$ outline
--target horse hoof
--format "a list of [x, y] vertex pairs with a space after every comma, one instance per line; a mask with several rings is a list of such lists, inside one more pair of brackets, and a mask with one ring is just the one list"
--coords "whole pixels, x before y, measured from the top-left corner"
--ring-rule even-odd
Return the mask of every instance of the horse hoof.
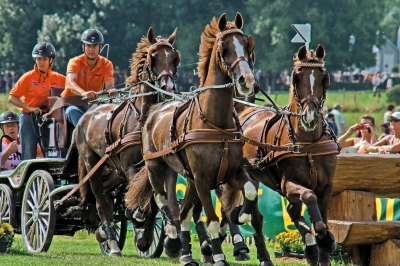
[[318, 248], [316, 244], [310, 246], [306, 246], [305, 251], [305, 256], [307, 263], [311, 266], [317, 266], [318, 264]]
[[193, 259], [191, 255], [184, 255], [186, 256], [182, 256], [179, 258], [180, 264], [182, 266], [198, 266], [199, 264]]
[[202, 254], [201, 257], [201, 262], [207, 264], [212, 264], [214, 263], [212, 255], [206, 255]]
[[248, 246], [243, 242], [241, 241], [234, 244], [234, 248], [233, 255], [235, 256], [235, 260], [238, 261], [245, 261], [250, 260], [250, 256], [248, 255], [249, 251], [249, 250]]
[[227, 266], [231, 265], [229, 264], [224, 260], [220, 260], [222, 261], [218, 261], [214, 263], [214, 266]]
[[207, 241], [203, 241], [203, 243], [201, 245], [201, 254], [207, 256], [212, 256], [212, 248], [209, 242]]
[[250, 260], [250, 257], [247, 252], [240, 252], [236, 255], [235, 256], [235, 260], [238, 261], [245, 261]]
[[182, 243], [180, 239], [178, 238], [172, 239], [174, 238], [167, 237], [166, 238], [164, 241], [164, 250], [167, 256], [171, 258], [177, 258], [180, 256], [180, 252], [182, 247]]
[[97, 228], [95, 232], [96, 240], [100, 243], [102, 243], [107, 240], [107, 237], [104, 231], [101, 227], [101, 225], [98, 229]]
[[260, 263], [260, 266], [274, 266], [274, 265], [270, 259], [263, 261]]
[[109, 256], [114, 257], [122, 257], [122, 252], [120, 251], [111, 251], [109, 255]]

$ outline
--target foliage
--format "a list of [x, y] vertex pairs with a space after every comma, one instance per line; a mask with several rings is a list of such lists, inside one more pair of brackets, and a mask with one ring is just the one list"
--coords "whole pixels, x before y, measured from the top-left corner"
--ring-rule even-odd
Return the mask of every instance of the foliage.
[[280, 250], [285, 253], [304, 253], [304, 244], [302, 240], [302, 238], [299, 232], [298, 231], [294, 231], [292, 232], [282, 232], [276, 236], [276, 240], [278, 244], [275, 247], [275, 249]]
[[10, 241], [13, 240], [14, 236], [14, 228], [8, 223], [2, 223], [0, 229], [0, 240], [6, 241]]
[[[310, 47], [315, 49], [318, 43], [324, 44], [327, 52], [326, 65], [330, 71], [347, 68], [353, 65], [360, 66], [374, 66], [374, 56], [371, 52], [372, 45], [378, 42], [384, 31], [390, 40], [395, 41], [398, 24], [393, 22], [398, 21], [400, 10], [397, 0], [380, 2], [372, 0], [357, 1], [353, 0], [323, 1], [268, 0], [267, 2], [254, 0], [240, 1], [199, 1], [191, 0], [179, 2], [173, 0], [157, 1], [134, 0], [130, 1], [120, 0], [72, 0], [68, 1], [58, 0], [20, 0], [0, 0], [0, 70], [28, 71], [32, 68], [31, 50], [38, 41], [50, 41], [57, 49], [57, 57], [54, 64], [55, 70], [64, 73], [69, 59], [81, 53], [80, 34], [87, 28], [98, 28], [103, 31], [106, 43], [110, 44], [109, 58], [117, 69], [128, 70], [129, 60], [141, 36], [145, 35], [150, 26], [154, 28], [156, 35], [170, 35], [174, 29], [178, 28], [176, 47], [182, 54], [180, 73], [192, 73], [198, 60], [197, 55], [201, 32], [213, 16], [217, 17], [226, 12], [229, 20], [233, 19], [237, 11], [242, 13], [245, 23], [244, 33], [255, 37], [257, 62], [256, 67], [264, 72], [269, 71], [275, 75], [284, 69], [291, 69], [293, 55], [301, 45], [290, 42], [296, 33], [289, 24], [298, 23], [310, 23], [312, 27], [312, 39]], [[352, 33], [356, 38], [354, 46], [349, 51], [349, 37]], [[375, 32], [381, 29], [382, 34], [377, 36]], [[379, 26], [384, 17], [384, 27]]]
[[387, 93], [387, 98], [388, 102], [391, 102], [395, 104], [396, 105], [400, 105], [400, 85], [395, 85], [397, 86], [393, 86]]

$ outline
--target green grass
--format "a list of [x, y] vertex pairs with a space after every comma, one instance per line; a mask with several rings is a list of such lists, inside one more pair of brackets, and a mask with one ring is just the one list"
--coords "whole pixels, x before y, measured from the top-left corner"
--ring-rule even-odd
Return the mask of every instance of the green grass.
[[[11, 249], [8, 253], [0, 255], [0, 266], [17, 265], [55, 265], [59, 266], [66, 265], [155, 265], [160, 266], [179, 265], [178, 259], [170, 259], [164, 254], [158, 259], [152, 259], [140, 258], [137, 254], [133, 242], [133, 238], [132, 234], [128, 234], [123, 252], [123, 257], [119, 258], [113, 258], [102, 255], [94, 235], [89, 235], [84, 231], [78, 231], [74, 237], [58, 236], [54, 237], [48, 252], [38, 253], [31, 253], [26, 251], [24, 247], [21, 235], [16, 235], [15, 240]], [[233, 246], [224, 242], [223, 247], [228, 263], [233, 266], [246, 265], [260, 265], [256, 257], [257, 252], [255, 246], [250, 246], [250, 252], [251, 260], [239, 263], [235, 261], [232, 255]], [[294, 266], [307, 265], [304, 259], [296, 263], [282, 262], [282, 259], [275, 259], [273, 252], [273, 243], [267, 243], [268, 250], [275, 265], [280, 266]], [[192, 246], [193, 254], [193, 258], [200, 262], [200, 250], [198, 241], [193, 241]], [[333, 262], [332, 266], [340, 266], [345, 264]], [[192, 239], [196, 238], [192, 234]], [[204, 264], [200, 263], [200, 265], [210, 265]]]
[[[133, 243], [133, 238], [132, 234], [128, 235], [124, 249], [122, 258], [113, 258], [102, 255], [94, 235], [87, 235], [87, 232], [82, 231], [77, 233], [74, 237], [58, 236], [54, 236], [50, 249], [45, 253], [30, 253], [25, 250], [22, 240], [21, 235], [17, 235], [10, 252], [0, 257], [0, 265], [55, 265], [59, 266], [64, 265], [157, 265], [161, 266], [172, 265], [179, 265], [178, 259], [170, 259], [164, 254], [158, 259], [151, 259], [141, 258], [138, 256]], [[223, 248], [228, 260], [231, 265], [257, 265], [256, 252], [255, 247], [250, 247], [251, 260], [243, 263], [236, 263], [232, 255], [232, 244], [224, 244]], [[192, 244], [193, 250], [193, 257], [200, 262], [200, 250], [198, 242], [196, 241]], [[305, 265], [300, 263], [294, 264], [278, 264], [275, 265]], [[269, 252], [273, 254], [272, 244], [269, 244]]]

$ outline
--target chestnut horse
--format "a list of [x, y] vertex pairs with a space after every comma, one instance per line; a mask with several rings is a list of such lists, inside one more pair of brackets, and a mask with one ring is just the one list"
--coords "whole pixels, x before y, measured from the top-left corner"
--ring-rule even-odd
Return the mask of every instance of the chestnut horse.
[[[152, 105], [161, 101], [163, 97], [152, 88], [141, 81], [146, 81], [168, 91], [175, 91], [176, 70], [180, 58], [179, 53], [172, 46], [176, 37], [176, 29], [168, 39], [155, 36], [152, 28], [150, 28], [146, 37], [142, 37], [141, 41], [132, 57], [131, 64], [131, 76], [125, 81], [137, 94], [119, 105], [111, 104], [106, 104], [90, 109], [80, 120], [75, 130], [74, 138], [79, 154], [79, 179], [82, 180], [85, 176], [99, 161], [105, 154], [109, 155], [104, 166], [97, 168], [90, 178], [80, 190], [81, 196], [81, 206], [93, 200], [93, 193], [95, 198], [97, 210], [102, 222], [102, 228], [106, 235], [106, 239], [99, 239], [107, 242], [111, 250], [110, 256], [122, 256], [121, 252], [117, 242], [112, 222], [112, 202], [110, 192], [119, 187], [124, 188], [138, 171], [136, 164], [142, 161], [141, 142], [140, 132], [147, 115], [148, 110]], [[96, 236], [101, 238], [101, 234], [96, 234]]]
[[[300, 48], [295, 59], [292, 79], [290, 101], [285, 110], [291, 111], [293, 115], [281, 115], [255, 107], [246, 109], [240, 116], [243, 133], [245, 137], [265, 143], [293, 148], [294, 152], [267, 150], [260, 146], [246, 143], [243, 150], [245, 156], [254, 169], [249, 170], [250, 175], [256, 180], [275, 190], [288, 199], [289, 203], [287, 210], [293, 222], [301, 234], [306, 245], [305, 253], [308, 263], [312, 265], [329, 265], [329, 255], [336, 247], [334, 238], [327, 226], [327, 214], [332, 192], [332, 183], [336, 165], [336, 159], [339, 149], [335, 136], [325, 122], [321, 112], [326, 96], [326, 90], [329, 86], [329, 75], [324, 66], [325, 49], [320, 44], [316, 50], [307, 51], [304, 45]], [[302, 206], [303, 202], [307, 207], [317, 236], [313, 235], [310, 227], [301, 215]]]
[[[212, 204], [211, 190], [224, 182], [228, 185], [223, 192], [235, 199], [228, 202], [224, 196], [220, 199], [227, 212], [243, 198], [237, 192], [243, 194], [244, 202], [243, 207], [236, 208], [233, 217], [242, 223], [251, 221], [256, 231], [255, 237], [260, 261], [265, 265], [272, 265], [262, 234], [262, 216], [256, 203], [257, 199], [258, 183], [251, 179], [243, 167], [243, 143], [240, 139], [239, 124], [234, 122], [233, 97], [235, 88], [243, 96], [252, 94], [254, 85], [253, 64], [251, 56], [254, 46], [253, 38], [242, 33], [243, 20], [241, 15], [237, 13], [234, 22], [228, 22], [224, 13], [218, 21], [214, 18], [202, 34], [199, 54], [200, 60], [198, 67], [200, 80], [199, 93], [186, 103], [176, 101], [160, 106], [151, 112], [143, 128], [143, 151], [146, 165], [132, 182], [126, 195], [128, 207], [135, 208], [139, 206], [145, 209], [153, 187], [156, 203], [163, 216], [167, 237], [163, 244], [167, 254], [178, 256], [182, 245], [180, 261], [184, 264], [196, 264], [191, 257], [189, 225], [195, 203], [200, 199], [206, 213], [208, 230], [211, 236], [211, 244], [215, 265], [228, 265], [222, 250], [220, 238], [220, 222]], [[186, 194], [180, 216], [181, 228], [180, 234], [175, 224], [168, 205], [169, 198], [164, 190], [165, 179], [169, 176], [175, 178], [178, 173], [192, 180], [187, 189], [195, 192]]]

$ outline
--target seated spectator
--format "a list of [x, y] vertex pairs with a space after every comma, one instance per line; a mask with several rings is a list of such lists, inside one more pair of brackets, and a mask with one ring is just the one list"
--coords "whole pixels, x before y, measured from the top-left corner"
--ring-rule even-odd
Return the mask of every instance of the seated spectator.
[[[360, 123], [352, 126], [343, 135], [338, 138], [338, 142], [342, 149], [349, 147], [354, 146], [355, 150], [360, 154], [367, 153], [367, 148], [371, 143], [375, 143], [377, 140], [375, 132], [375, 120], [372, 116], [368, 115], [363, 115], [360, 119]], [[355, 132], [357, 132], [356, 137], [352, 138], [348, 138]]]
[[[18, 135], [19, 125], [19, 118], [17, 114], [13, 112], [7, 111], [0, 115], [0, 127], [4, 135], [9, 136], [12, 140], [7, 138], [3, 138], [2, 142], [2, 146], [1, 165], [3, 169], [15, 169], [18, 164], [22, 161], [22, 148], [20, 140]], [[41, 156], [41, 151], [38, 145], [36, 152], [37, 156]]]
[[382, 123], [380, 126], [381, 135], [379, 135], [381, 136], [377, 139], [380, 140], [384, 137], [389, 136], [387, 135], [392, 135], [388, 123]]
[[393, 104], [388, 104], [387, 109], [387, 110], [384, 114], [384, 118], [383, 122], [386, 123], [388, 123], [389, 125], [389, 123], [388, 119], [393, 112], [395, 108], [395, 105]]
[[390, 125], [390, 126], [394, 133], [394, 135], [389, 135], [382, 138], [382, 139], [375, 143], [369, 146], [367, 149], [368, 152], [377, 153], [375, 152], [384, 153], [400, 153], [400, 112], [395, 112], [389, 117]]

